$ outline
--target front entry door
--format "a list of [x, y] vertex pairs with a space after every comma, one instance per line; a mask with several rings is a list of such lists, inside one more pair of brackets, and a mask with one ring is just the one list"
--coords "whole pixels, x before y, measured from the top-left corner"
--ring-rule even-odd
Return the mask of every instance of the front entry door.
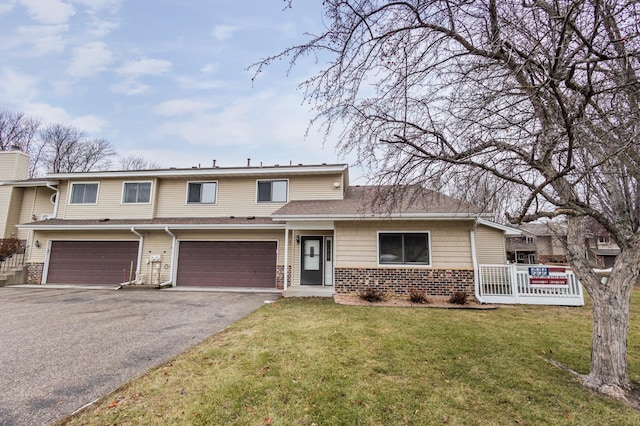
[[303, 285], [323, 285], [323, 236], [303, 236], [301, 239], [301, 268], [300, 283]]

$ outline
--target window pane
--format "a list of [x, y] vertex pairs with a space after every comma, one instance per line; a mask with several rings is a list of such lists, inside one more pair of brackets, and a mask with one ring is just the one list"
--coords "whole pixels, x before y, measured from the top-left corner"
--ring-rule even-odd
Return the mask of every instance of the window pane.
[[402, 244], [402, 234], [379, 234], [379, 263], [403, 263]]
[[271, 201], [271, 182], [258, 182], [258, 201], [261, 202], [266, 202]]
[[86, 203], [96, 203], [97, 199], [97, 196], [98, 184], [85, 184], [84, 187], [84, 193], [83, 202]]
[[201, 188], [202, 184], [198, 183], [189, 183], [188, 192], [188, 203], [199, 203], [201, 198]]
[[125, 183], [124, 203], [135, 203], [136, 201], [138, 185], [133, 183]]
[[428, 240], [428, 234], [404, 234], [404, 259], [405, 263], [429, 263]]
[[287, 181], [272, 181], [272, 200], [270, 201], [277, 202], [287, 202]]
[[216, 187], [218, 185], [214, 182], [210, 182], [202, 184], [202, 188], [201, 203], [216, 203]]
[[142, 203], [147, 203], [150, 201], [150, 197], [151, 183], [149, 182], [145, 182], [147, 183], [142, 183], [138, 184], [138, 193], [137, 202]]
[[84, 191], [84, 185], [82, 184], [74, 184], [72, 187], [72, 192], [71, 203], [83, 203]]

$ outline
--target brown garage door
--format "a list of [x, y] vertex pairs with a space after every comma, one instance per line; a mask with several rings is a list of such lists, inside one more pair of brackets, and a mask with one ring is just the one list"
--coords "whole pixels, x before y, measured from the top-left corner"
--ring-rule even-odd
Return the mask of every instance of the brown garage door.
[[205, 286], [254, 287], [263, 287], [274, 288], [276, 279], [276, 242], [256, 241], [249, 242], [227, 241], [185, 241], [180, 243], [176, 285]]
[[130, 267], [133, 261], [133, 271], [135, 272], [137, 262], [138, 246], [138, 241], [52, 241], [46, 282], [50, 284], [54, 283], [69, 284], [117, 284], [128, 280]]

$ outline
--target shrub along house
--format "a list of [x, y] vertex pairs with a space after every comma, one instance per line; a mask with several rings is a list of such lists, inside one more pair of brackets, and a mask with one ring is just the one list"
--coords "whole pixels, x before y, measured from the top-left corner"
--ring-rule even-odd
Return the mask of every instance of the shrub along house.
[[26, 241], [29, 284], [118, 284], [130, 281], [165, 286], [231, 287], [281, 291], [287, 296], [322, 295], [353, 292], [372, 285], [389, 292], [404, 294], [414, 286], [432, 295], [448, 295], [457, 290], [473, 292], [479, 263], [505, 264], [504, 234], [514, 230], [485, 220], [479, 208], [426, 189], [409, 187], [400, 202], [395, 197], [383, 198], [390, 188], [349, 186], [348, 166], [344, 164], [197, 168], [50, 174], [40, 180], [27, 180], [28, 157], [20, 151], [0, 152], [0, 165], [5, 172], [0, 176], [1, 236], [15, 235]]

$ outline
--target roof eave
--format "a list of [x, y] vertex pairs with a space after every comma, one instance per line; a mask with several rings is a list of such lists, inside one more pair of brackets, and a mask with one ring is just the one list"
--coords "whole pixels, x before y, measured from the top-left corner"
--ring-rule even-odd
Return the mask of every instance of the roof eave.
[[331, 220], [336, 221], [343, 220], [377, 220], [384, 219], [407, 220], [474, 220], [481, 216], [485, 216], [488, 214], [476, 213], [409, 213], [375, 214], [357, 214], [314, 214], [286, 215], [275, 214], [271, 216], [275, 219], [290, 221], [300, 221]]
[[42, 225], [20, 224], [15, 226], [21, 229], [47, 231], [102, 230], [129, 230], [134, 227], [137, 230], [163, 230], [167, 228], [174, 230], [204, 230], [227, 229], [285, 229], [285, 224], [276, 223], [270, 224], [166, 224], [122, 224], [112, 225], [108, 224], [72, 225], [61, 224], [55, 225]]

